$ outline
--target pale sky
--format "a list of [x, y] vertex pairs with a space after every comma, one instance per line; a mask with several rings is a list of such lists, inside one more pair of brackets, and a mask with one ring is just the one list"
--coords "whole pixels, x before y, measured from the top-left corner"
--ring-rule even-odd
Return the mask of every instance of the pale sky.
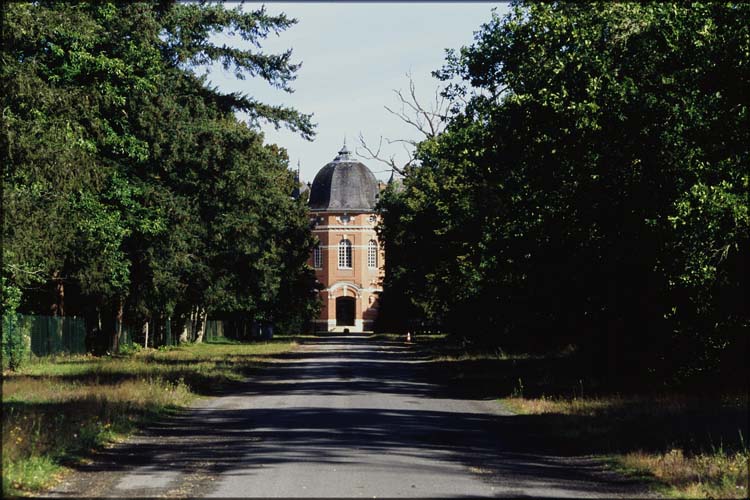
[[[223, 91], [240, 91], [269, 104], [284, 104], [313, 115], [317, 133], [312, 143], [285, 129], [276, 130], [270, 125], [263, 127], [267, 143], [275, 143], [287, 149], [292, 168], [300, 161], [302, 181], [311, 181], [318, 170], [334, 158], [345, 137], [350, 150], [355, 151], [360, 131], [369, 143], [377, 143], [381, 136], [401, 139], [419, 137], [417, 133], [382, 107], [399, 108], [393, 89], [408, 91], [407, 73], [411, 71], [419, 98], [426, 101], [433, 97], [439, 82], [430, 73], [443, 65], [446, 47], [457, 49], [472, 42], [474, 32], [490, 19], [493, 6], [502, 15], [509, 9], [506, 3], [266, 3], [269, 14], [283, 13], [298, 20], [295, 26], [262, 42], [263, 52], [275, 53], [293, 49], [292, 61], [304, 63], [291, 86], [296, 92], [289, 94], [272, 88], [260, 79], [236, 80], [232, 74], [215, 66], [208, 78]], [[386, 181], [390, 174], [386, 166], [373, 160], [362, 160], [379, 178]], [[407, 158], [400, 145], [393, 145], [382, 150], [400, 159]], [[226, 40], [241, 47], [242, 41], [237, 37]], [[247, 3], [245, 9], [254, 9], [263, 4]]]

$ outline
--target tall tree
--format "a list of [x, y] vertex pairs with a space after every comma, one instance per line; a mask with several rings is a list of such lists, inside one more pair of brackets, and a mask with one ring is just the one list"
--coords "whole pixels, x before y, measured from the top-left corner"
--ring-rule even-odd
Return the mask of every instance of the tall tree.
[[[573, 341], [605, 361], [601, 367], [619, 375], [632, 371], [670, 377], [717, 369], [747, 342], [748, 316], [741, 299], [747, 287], [748, 235], [748, 152], [747, 101], [741, 97], [748, 86], [748, 9], [744, 4], [714, 3], [685, 6], [661, 3], [530, 4], [520, 1], [504, 19], [496, 15], [477, 32], [474, 44], [450, 54], [439, 78], [464, 80], [447, 91], [456, 104], [465, 101], [443, 135], [420, 146], [420, 172], [407, 176], [402, 196], [384, 202], [386, 246], [389, 231], [409, 236], [397, 274], [410, 277], [401, 290], [414, 301], [421, 297], [423, 313], [442, 316], [450, 328], [506, 343], [547, 348]], [[407, 206], [406, 228], [387, 215]]]
[[[241, 78], [260, 78], [288, 92], [299, 65], [291, 62], [291, 51], [270, 55], [259, 50], [262, 38], [282, 31], [295, 22], [283, 15], [269, 16], [263, 8], [247, 12], [205, 2], [186, 4], [170, 1], [128, 3], [98, 2], [74, 4], [51, 2], [15, 3], [6, 6], [2, 56], [4, 169], [3, 284], [24, 292], [25, 311], [92, 312], [104, 318], [109, 333], [115, 333], [114, 320], [129, 316], [132, 320], [167, 315], [194, 307], [207, 308], [217, 303], [207, 292], [240, 254], [248, 265], [258, 267], [250, 282], [240, 282], [231, 292], [238, 298], [232, 307], [245, 308], [258, 302], [280, 308], [274, 282], [294, 281], [307, 272], [303, 262], [279, 278], [272, 265], [257, 266], [285, 250], [268, 247], [267, 233], [236, 226], [239, 241], [230, 239], [223, 221], [252, 220], [255, 226], [282, 227], [296, 236], [286, 242], [292, 255], [304, 251], [309, 239], [298, 206], [281, 202], [280, 186], [292, 185], [284, 154], [276, 147], [263, 145], [263, 136], [257, 130], [260, 120], [287, 127], [308, 139], [314, 135], [310, 117], [288, 107], [267, 105], [245, 94], [220, 92], [192, 73], [196, 66], [218, 62]], [[227, 31], [252, 44], [249, 50], [214, 43], [213, 35]], [[35, 282], [56, 293], [54, 298], [34, 291]], [[242, 124], [234, 114], [244, 110], [250, 121]], [[260, 314], [258, 306], [243, 310], [251, 315]], [[265, 201], [280, 211], [268, 213]]]

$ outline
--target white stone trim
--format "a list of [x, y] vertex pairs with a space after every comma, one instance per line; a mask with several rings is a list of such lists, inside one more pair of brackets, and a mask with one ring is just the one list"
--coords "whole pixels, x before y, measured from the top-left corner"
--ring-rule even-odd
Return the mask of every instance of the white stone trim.
[[354, 216], [359, 215], [365, 214], [370, 215], [377, 215], [375, 210], [368, 209], [364, 207], [358, 207], [360, 208], [336, 209], [319, 209], [309, 208], [309, 212], [316, 214], [345, 214]]
[[315, 323], [325, 323], [329, 325], [335, 326], [336, 320], [334, 319], [316, 319], [312, 321]]
[[354, 289], [358, 293], [364, 290], [354, 283], [350, 282], [338, 281], [326, 289], [328, 291], [334, 291], [340, 288], [350, 288]]
[[[338, 245], [320, 245], [319, 248], [324, 249], [329, 249], [334, 248], [338, 249]], [[352, 243], [351, 248], [355, 249], [356, 247], [357, 249], [364, 248], [368, 248], [368, 246], [366, 245], [353, 245]]]
[[329, 319], [327, 320], [313, 320], [313, 322], [317, 325], [324, 325], [325, 327], [325, 331], [331, 332], [336, 326], [336, 321], [335, 319], [331, 320]]
[[334, 293], [336, 289], [343, 288], [345, 294], [349, 289], [353, 289], [352, 290], [357, 299], [361, 298], [362, 288], [353, 283], [347, 282], [337, 282], [331, 287], [327, 289], [329, 295], [329, 299], [334, 299]]
[[337, 328], [343, 329], [348, 327], [352, 333], [369, 331], [373, 331], [374, 321], [372, 320], [355, 319], [355, 324], [353, 325], [338, 326], [335, 319], [330, 319], [326, 320], [312, 320], [317, 325], [325, 325], [326, 331], [332, 331]]
[[[372, 293], [381, 292], [384, 290], [381, 288], [357, 288], [358, 291]], [[336, 290], [335, 284], [333, 288], [327, 288], [319, 291], [319, 293], [328, 293]], [[356, 287], [353, 285], [348, 285], [354, 288]]]
[[338, 230], [336, 229], [345, 230], [362, 231], [367, 230], [375, 232], [375, 228], [372, 226], [354, 226], [336, 225], [334, 226], [329, 225], [325, 226], [316, 226], [311, 232], [319, 232], [331, 230]]

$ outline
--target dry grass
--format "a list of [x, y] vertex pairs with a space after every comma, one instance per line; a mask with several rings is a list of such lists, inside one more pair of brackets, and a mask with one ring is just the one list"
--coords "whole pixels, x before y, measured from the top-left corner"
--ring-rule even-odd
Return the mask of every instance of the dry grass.
[[122, 438], [144, 423], [185, 407], [198, 395], [207, 394], [229, 384], [241, 381], [258, 364], [273, 361], [273, 355], [291, 350], [296, 343], [288, 340], [254, 344], [206, 344], [190, 345], [157, 351], [151, 350], [116, 358], [77, 356], [43, 359], [14, 373], [5, 373], [2, 390], [3, 426], [2, 435], [3, 495], [15, 495], [39, 491], [53, 484], [65, 471], [64, 462], [81, 459], [90, 450]]
[[748, 498], [748, 452], [727, 453], [718, 451], [713, 453], [688, 456], [680, 449], [673, 449], [665, 453], [633, 452], [615, 457], [617, 462], [627, 469], [651, 474], [661, 482], [671, 486], [667, 492], [671, 496], [685, 498]]
[[[526, 414], [557, 414], [587, 416], [598, 416], [604, 414], [621, 414], [626, 410], [628, 418], [638, 418], [655, 414], [664, 415], [678, 415], [698, 404], [697, 400], [674, 394], [648, 396], [627, 396], [615, 395], [599, 397], [585, 397], [555, 398], [542, 396], [535, 398], [514, 397], [506, 398], [502, 401], [517, 413]], [[748, 403], [740, 401], [732, 400], [725, 403], [731, 405]]]
[[652, 483], [658, 491], [669, 496], [704, 498], [748, 498], [748, 394], [724, 394], [719, 390], [710, 393], [704, 386], [701, 392], [683, 389], [681, 393], [665, 391], [664, 387], [649, 386], [647, 381], [609, 380], [594, 373], [589, 362], [578, 355], [572, 346], [546, 355], [508, 354], [496, 349], [471, 344], [457, 339], [445, 338], [423, 343], [420, 347], [430, 357], [433, 376], [465, 394], [480, 398], [498, 398], [517, 415], [502, 420], [507, 446], [525, 452], [533, 451], [543, 454], [598, 456], [619, 470]]
[[41, 379], [11, 380], [4, 382], [3, 393], [4, 420], [3, 435], [3, 459], [14, 460], [37, 455], [42, 455], [51, 450], [63, 451], [70, 447], [71, 441], [81, 438], [82, 444], [91, 445], [100, 444], [94, 435], [114, 427], [126, 431], [126, 422], [122, 421], [121, 415], [132, 416], [131, 421], [140, 415], [157, 414], [168, 408], [178, 408], [188, 404], [194, 395], [184, 382], [170, 382], [161, 378], [129, 380], [106, 386], [100, 383], [58, 382]]
[[438, 355], [431, 358], [434, 362], [453, 362], [476, 361], [510, 360], [517, 360], [534, 359], [534, 356], [529, 355], [509, 354], [502, 352], [504, 351], [486, 352], [470, 352], [464, 351], [459, 353]]
[[[737, 397], [711, 402], [707, 402], [676, 395], [648, 397], [552, 398], [541, 397], [537, 398], [514, 397], [503, 399], [503, 403], [518, 414], [529, 415], [567, 416], [556, 420], [549, 420], [560, 425], [554, 430], [557, 434], [608, 446], [602, 452], [628, 449], [627, 441], [638, 442], [631, 433], [621, 431], [631, 427], [630, 423], [645, 430], [653, 419], [683, 419], [697, 405], [713, 405], [719, 414], [722, 407], [741, 408], [747, 416], [747, 397]], [[658, 442], [655, 449], [613, 452], [610, 456], [614, 466], [626, 472], [647, 476], [656, 480], [662, 492], [668, 496], [683, 498], [748, 498], [748, 449], [740, 429], [732, 443], [720, 443], [687, 451], [689, 440], [691, 448], [695, 448], [695, 442], [700, 440], [696, 429], [696, 437], [673, 441], [674, 447], [660, 451]], [[604, 434], [608, 437], [607, 441], [601, 439]], [[601, 422], [613, 422], [610, 426]]]

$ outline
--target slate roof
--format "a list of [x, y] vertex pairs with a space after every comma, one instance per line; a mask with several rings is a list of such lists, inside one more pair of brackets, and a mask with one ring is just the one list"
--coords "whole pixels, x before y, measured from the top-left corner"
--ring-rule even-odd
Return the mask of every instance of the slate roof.
[[309, 208], [314, 211], [336, 210], [365, 211], [373, 211], [376, 203], [379, 191], [377, 179], [367, 166], [353, 158], [345, 145], [333, 161], [324, 166], [315, 177], [310, 189]]

